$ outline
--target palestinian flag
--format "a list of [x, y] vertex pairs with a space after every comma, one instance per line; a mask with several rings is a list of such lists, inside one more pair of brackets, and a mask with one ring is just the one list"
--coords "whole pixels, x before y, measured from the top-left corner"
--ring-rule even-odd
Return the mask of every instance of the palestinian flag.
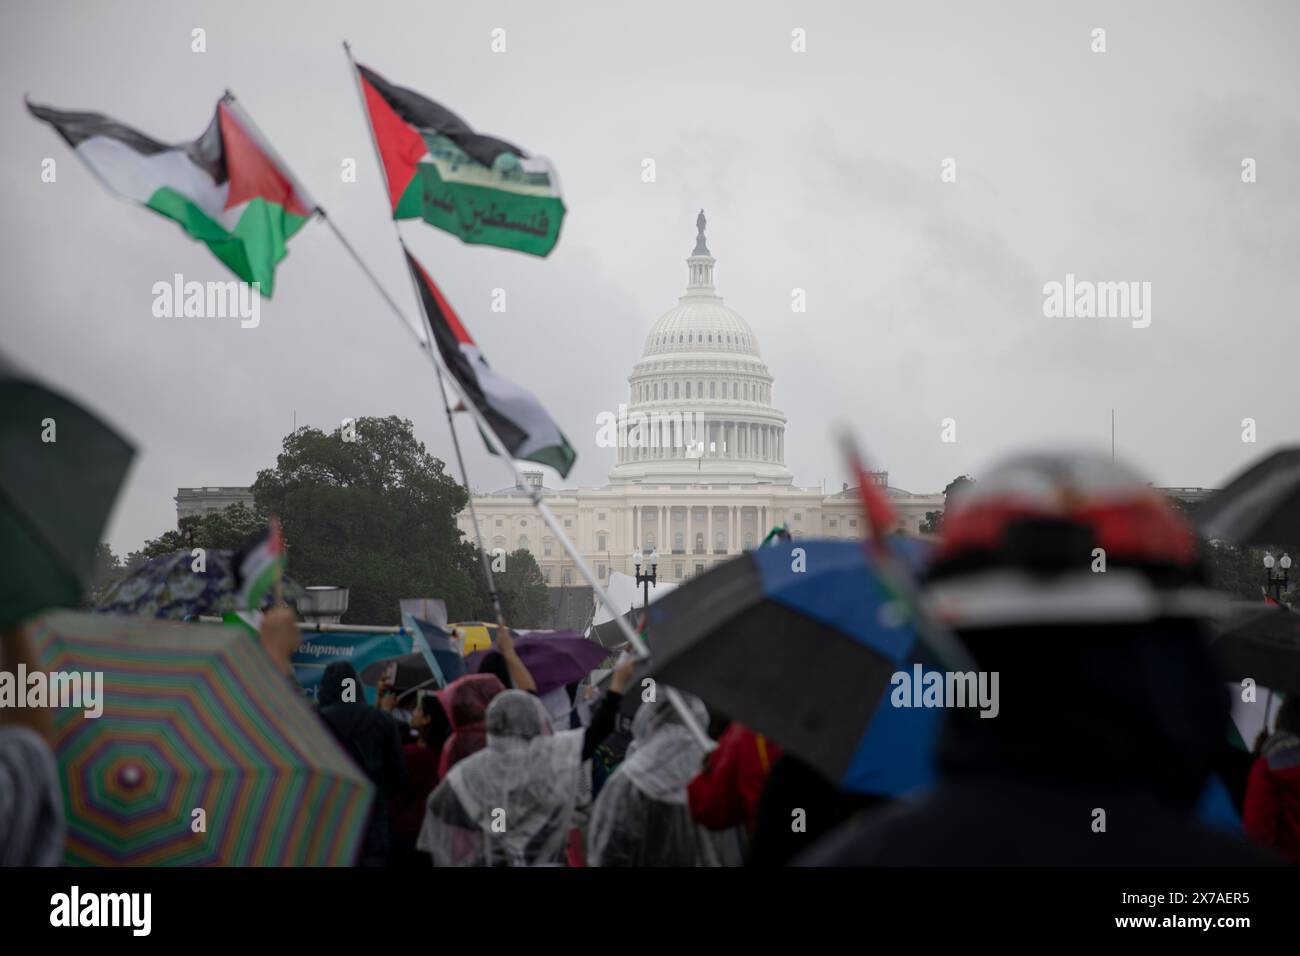
[[261, 611], [227, 611], [222, 616], [222, 621], [226, 624], [238, 628], [255, 639], [259, 637], [263, 616]]
[[235, 599], [237, 609], [258, 610], [283, 576], [284, 560], [283, 534], [279, 520], [272, 518], [267, 532], [246, 545], [234, 558], [238, 586]]
[[394, 219], [419, 218], [470, 243], [492, 245], [545, 257], [555, 246], [565, 211], [556, 174], [549, 162], [500, 139], [475, 132], [459, 116], [414, 91], [391, 84], [365, 66], [357, 65], [362, 93], [386, 177]]
[[513, 457], [548, 465], [566, 477], [577, 455], [557, 426], [533, 395], [493, 371], [448, 302], [426, 271], [407, 251], [406, 258], [419, 292], [422, 309], [443, 362], [459, 385], [462, 393], [473, 403]]
[[879, 547], [883, 547], [883, 538], [894, 530], [897, 522], [897, 515], [887, 496], [875, 482], [873, 475], [866, 467], [855, 444], [849, 436], [844, 437], [845, 454], [858, 486], [858, 492], [863, 512], [867, 520], [867, 525], [871, 532], [871, 540]]
[[273, 292], [275, 266], [287, 255], [287, 242], [307, 221], [316, 208], [229, 96], [220, 101], [208, 129], [194, 142], [166, 145], [101, 113], [67, 112], [28, 103], [27, 108], [35, 117], [49, 123], [114, 194], [135, 201], [178, 223], [189, 236], [202, 242], [243, 281], [256, 284], [267, 299]]

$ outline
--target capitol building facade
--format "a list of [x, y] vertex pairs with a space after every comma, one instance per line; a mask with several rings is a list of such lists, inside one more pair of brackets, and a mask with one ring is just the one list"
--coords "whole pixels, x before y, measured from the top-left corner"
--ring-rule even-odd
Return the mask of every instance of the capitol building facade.
[[[658, 550], [660, 581], [680, 582], [761, 543], [773, 526], [787, 526], [794, 537], [857, 538], [865, 534], [856, 487], [828, 494], [820, 487], [796, 487], [785, 460], [786, 416], [774, 405], [773, 380], [750, 326], [718, 296], [714, 282], [715, 260], [706, 246], [704, 212], [700, 213], [695, 247], [687, 260], [688, 284], [678, 303], [654, 323], [629, 377], [628, 400], [600, 443], [617, 447], [616, 463], [605, 486], [564, 489], [543, 488], [541, 472], [525, 472], [525, 480], [541, 493], [575, 545], [603, 582], [611, 572], [633, 573], [632, 552]], [[531, 551], [550, 586], [581, 585], [576, 568], [532, 507], [526, 490], [512, 488], [473, 496], [484, 548]], [[876, 472], [871, 478], [887, 491], [904, 533], [919, 534], [926, 513], [943, 509], [943, 494], [917, 495], [888, 486], [888, 472]], [[474, 526], [468, 508], [457, 517], [459, 529], [474, 541]]]

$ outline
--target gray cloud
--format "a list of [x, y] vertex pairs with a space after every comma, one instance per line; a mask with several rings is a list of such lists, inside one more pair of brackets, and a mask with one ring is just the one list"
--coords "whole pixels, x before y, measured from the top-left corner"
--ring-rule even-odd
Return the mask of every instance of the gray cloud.
[[[830, 429], [847, 421], [898, 485], [923, 492], [1026, 443], [1109, 443], [1110, 408], [1117, 409], [1119, 450], [1163, 484], [1215, 484], [1267, 445], [1300, 439], [1293, 414], [1300, 248], [1300, 68], [1294, 55], [1300, 14], [1291, 2], [1253, 3], [1248, 15], [1226, 4], [926, 3], [863, 9], [859, 4], [689, 3], [453, 7], [415, 3], [52, 3], [6, 8], [0, 42], [0, 183], [6, 203], [4, 349], [114, 419], [142, 448], [109, 532], [122, 552], [173, 525], [176, 486], [245, 483], [272, 461], [293, 420], [328, 428], [347, 415], [404, 414], [438, 456], [451, 454], [435, 382], [423, 358], [321, 224], [295, 237], [257, 331], [216, 320], [159, 320], [149, 314], [151, 284], [172, 275], [224, 280], [224, 268], [170, 223], [110, 198], [53, 135], [22, 112], [21, 97], [110, 113], [162, 139], [185, 140], [202, 130], [222, 89], [230, 87], [414, 319], [416, 311], [339, 41], [349, 38], [362, 62], [453, 107], [477, 126], [549, 156], [560, 171], [570, 210], [559, 247], [547, 261], [468, 246], [416, 223], [401, 226], [409, 244], [443, 286], [494, 365], [538, 393], [580, 452], [570, 483], [602, 484], [613, 459], [593, 444], [595, 414], [626, 398], [626, 378], [653, 320], [681, 294], [696, 209], [707, 208], [721, 294], [753, 325], [790, 422], [787, 455], [800, 483], [843, 480]], [[1042, 284], [1065, 276], [1153, 282], [1153, 326], [1042, 317]], [[464, 431], [476, 487], [501, 487], [508, 472]], [[1261, 446], [1240, 443], [1239, 421], [1258, 418]], [[939, 419], [958, 418], [958, 444], [939, 443]], [[1259, 183], [1240, 184], [1241, 156], [1259, 160]], [[1109, 53], [1087, 51], [1092, 26], [1108, 29]], [[507, 29], [508, 54], [489, 53], [489, 29]], [[808, 29], [808, 54], [790, 53], [790, 29]], [[192, 28], [208, 30], [208, 53], [189, 52]], [[791, 288], [807, 289], [809, 312], [790, 312]], [[957, 159], [958, 183], [940, 183], [939, 162]], [[40, 161], [58, 160], [58, 183], [40, 183]], [[360, 182], [340, 182], [343, 159], [357, 159]], [[507, 289], [508, 312], [489, 311], [492, 289]], [[658, 182], [640, 181], [642, 158], [657, 160]]]

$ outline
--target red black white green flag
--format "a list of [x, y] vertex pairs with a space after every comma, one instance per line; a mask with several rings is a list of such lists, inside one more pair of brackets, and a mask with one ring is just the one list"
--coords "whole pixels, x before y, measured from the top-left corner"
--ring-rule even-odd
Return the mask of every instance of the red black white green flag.
[[358, 64], [359, 81], [386, 178], [394, 219], [419, 218], [470, 243], [493, 245], [544, 257], [555, 247], [565, 210], [556, 173], [545, 158], [532, 156], [510, 142], [474, 131], [460, 116], [418, 93], [390, 83], [369, 68]]
[[576, 458], [576, 453], [550, 416], [532, 394], [499, 375], [491, 368], [455, 312], [424, 268], [406, 251], [406, 259], [418, 289], [422, 310], [444, 364], [458, 383], [461, 391], [474, 405], [513, 457], [548, 465], [566, 477]]
[[897, 515], [885, 492], [877, 485], [874, 475], [867, 469], [851, 436], [846, 434], [842, 439], [847, 461], [855, 479], [862, 508], [872, 541], [877, 549], [884, 548], [884, 538], [895, 530]]
[[229, 97], [219, 102], [206, 132], [192, 142], [169, 145], [100, 113], [63, 111], [30, 103], [26, 106], [33, 116], [50, 124], [113, 194], [137, 202], [179, 224], [190, 237], [202, 242], [243, 281], [256, 284], [263, 297], [272, 297], [275, 267], [287, 254], [287, 242], [308, 220], [317, 206], [276, 160], [273, 152]]
[[258, 610], [282, 580], [285, 560], [285, 552], [281, 522], [273, 516], [266, 531], [248, 543], [234, 558], [237, 582], [236, 605], [239, 610]]

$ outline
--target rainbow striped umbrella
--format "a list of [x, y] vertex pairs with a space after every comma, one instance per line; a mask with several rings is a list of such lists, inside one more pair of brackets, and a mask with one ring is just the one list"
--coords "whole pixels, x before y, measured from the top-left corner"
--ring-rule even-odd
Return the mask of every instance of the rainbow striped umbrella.
[[225, 626], [59, 611], [38, 618], [33, 628], [40, 666], [50, 673], [102, 674], [102, 714], [94, 719], [84, 708], [57, 711], [56, 740], [68, 827], [65, 863], [73, 865], [346, 865], [352, 862], [363, 837], [374, 789], [256, 644], [241, 630]]

